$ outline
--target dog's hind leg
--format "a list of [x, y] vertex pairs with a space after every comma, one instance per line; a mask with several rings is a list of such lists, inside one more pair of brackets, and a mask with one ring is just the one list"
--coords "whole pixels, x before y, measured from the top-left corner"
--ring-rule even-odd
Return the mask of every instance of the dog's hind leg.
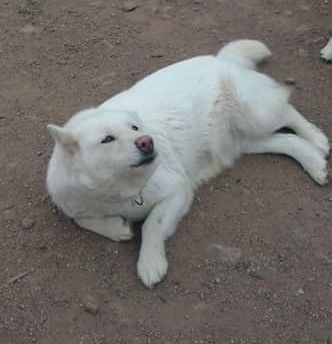
[[101, 218], [93, 217], [85, 217], [83, 218], [78, 218], [74, 219], [77, 224], [81, 227], [89, 230], [106, 237], [114, 241], [123, 241], [130, 240], [133, 236], [133, 234], [129, 224], [124, 222], [124, 220], [120, 217], [99, 217]]
[[284, 126], [290, 128], [298, 135], [310, 143], [317, 148], [326, 156], [329, 154], [329, 143], [327, 138], [321, 130], [313, 124], [307, 120], [290, 104], [288, 108], [289, 110], [285, 117], [286, 122]]
[[243, 145], [243, 149], [244, 153], [265, 153], [284, 154], [289, 156], [296, 160], [309, 174], [318, 184], [322, 185], [327, 182], [327, 163], [325, 158], [322, 153], [306, 140], [294, 134], [279, 134], [277, 133], [267, 138], [249, 142]]

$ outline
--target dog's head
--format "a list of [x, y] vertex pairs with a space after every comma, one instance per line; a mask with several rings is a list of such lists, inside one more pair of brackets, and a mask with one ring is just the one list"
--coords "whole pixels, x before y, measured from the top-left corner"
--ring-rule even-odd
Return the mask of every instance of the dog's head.
[[76, 176], [82, 186], [90, 189], [110, 187], [110, 192], [115, 196], [129, 196], [141, 189], [146, 181], [152, 174], [155, 168], [156, 151], [152, 137], [146, 133], [138, 116], [134, 113], [119, 111], [113, 111], [97, 109], [89, 109], [76, 115], [63, 127], [48, 125], [49, 130], [55, 140], [57, 153], [61, 158], [62, 163]]

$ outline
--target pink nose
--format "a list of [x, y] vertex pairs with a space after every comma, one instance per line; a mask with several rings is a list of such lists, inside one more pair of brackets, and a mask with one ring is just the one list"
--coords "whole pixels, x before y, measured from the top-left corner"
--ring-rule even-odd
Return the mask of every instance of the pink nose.
[[137, 148], [141, 151], [146, 154], [151, 154], [153, 151], [153, 138], [147, 135], [146, 135], [138, 137], [135, 141], [135, 144]]

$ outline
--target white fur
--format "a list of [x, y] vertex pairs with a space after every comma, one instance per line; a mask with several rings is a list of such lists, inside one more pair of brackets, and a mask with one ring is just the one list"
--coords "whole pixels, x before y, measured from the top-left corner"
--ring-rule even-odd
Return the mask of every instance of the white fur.
[[321, 50], [320, 54], [322, 59], [325, 59], [327, 61], [331, 61], [332, 59], [332, 38], [330, 38], [330, 39], [323, 49]]
[[[138, 275], [146, 286], [151, 287], [165, 276], [167, 269], [164, 241], [173, 234], [180, 220], [189, 210], [195, 189], [202, 183], [229, 167], [244, 153], [279, 153], [286, 154], [296, 159], [317, 183], [323, 184], [327, 181], [326, 156], [330, 150], [327, 139], [319, 129], [302, 117], [288, 102], [289, 90], [267, 76], [254, 70], [255, 64], [270, 55], [270, 51], [260, 42], [246, 40], [229, 43], [215, 56], [200, 56], [177, 63], [151, 74], [127, 90], [113, 97], [98, 107], [81, 112], [68, 121], [64, 127], [48, 126], [57, 143], [49, 165], [47, 181], [48, 189], [54, 201], [67, 215], [75, 219], [79, 225], [115, 240], [125, 240], [132, 237], [127, 222], [145, 219], [142, 229], [142, 242], [138, 263]], [[131, 167], [141, 159], [134, 139], [144, 134], [152, 136], [158, 156], [152, 164], [139, 167]], [[280, 134], [275, 131], [286, 126], [292, 128], [297, 134]], [[117, 140], [106, 145], [99, 143], [105, 136], [112, 134]], [[139, 126], [139, 131], [132, 130], [132, 125]]]

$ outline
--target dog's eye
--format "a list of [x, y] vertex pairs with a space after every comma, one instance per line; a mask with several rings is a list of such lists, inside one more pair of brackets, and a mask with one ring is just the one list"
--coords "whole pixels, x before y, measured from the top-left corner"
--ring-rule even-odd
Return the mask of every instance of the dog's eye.
[[115, 140], [114, 136], [111, 135], [107, 135], [101, 142], [101, 144], [109, 143]]
[[135, 125], [133, 125], [131, 126], [132, 130], [137, 131], [140, 129]]

